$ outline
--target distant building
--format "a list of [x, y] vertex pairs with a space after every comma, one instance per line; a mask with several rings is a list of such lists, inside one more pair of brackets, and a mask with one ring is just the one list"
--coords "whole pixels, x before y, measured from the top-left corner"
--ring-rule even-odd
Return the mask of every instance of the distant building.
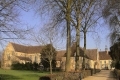
[[[41, 57], [40, 53], [42, 49], [45, 46], [26, 46], [10, 42], [6, 47], [4, 50], [2, 58], [2, 68], [6, 69], [10, 69], [12, 64], [12, 63], [16, 62], [23, 63], [29, 62], [34, 63], [34, 62], [39, 63], [41, 62]], [[108, 51], [100, 51], [99, 53], [98, 49], [86, 49], [85, 54], [85, 68], [90, 69], [88, 68], [103, 69], [110, 69], [111, 59], [112, 58], [108, 55]], [[60, 50], [62, 51], [57, 51], [56, 58], [56, 67], [60, 69], [65, 70], [66, 54], [66, 50]], [[74, 71], [75, 69], [75, 61], [76, 51], [76, 47], [74, 43], [73, 46], [71, 48], [71, 56], [70, 63], [71, 63], [70, 67], [71, 71]], [[83, 48], [78, 48], [80, 49], [79, 58], [80, 68], [79, 66], [80, 70], [82, 68], [83, 58], [84, 52]]]
[[66, 50], [59, 50], [61, 51], [57, 51], [56, 60], [56, 66], [57, 68], [61, 68], [62, 60], [62, 58], [66, 52]]
[[[87, 49], [85, 53], [85, 68], [90, 69], [90, 68], [94, 68], [99, 69], [100, 67], [99, 68], [99, 63], [98, 54], [97, 56], [98, 52], [97, 49]], [[76, 51], [74, 52], [72, 51], [70, 62], [71, 65], [70, 66], [71, 71], [74, 71], [75, 69], [75, 65], [76, 61], [75, 63], [75, 57]], [[83, 59], [84, 52], [83, 54], [83, 49], [80, 48], [80, 54], [79, 61], [80, 65], [79, 69], [83, 68], [82, 67]], [[61, 67], [64, 71], [65, 68], [66, 56], [65, 54], [62, 58], [62, 67]], [[96, 63], [97, 63], [97, 64], [96, 65]]]
[[[90, 68], [94, 68], [99, 69], [100, 68], [99, 61], [99, 53], [97, 49], [87, 49], [85, 53], [85, 67], [89, 69]], [[60, 50], [57, 54], [57, 58], [59, 59], [58, 62], [60, 63], [59, 66], [64, 72], [65, 68], [66, 56], [66, 50], [62, 51], [60, 54]], [[71, 63], [70, 67], [71, 71], [74, 71], [75, 69], [75, 65], [76, 61], [75, 63], [76, 50], [76, 46], [74, 43], [73, 46], [71, 48], [71, 54], [70, 65]], [[84, 52], [82, 48], [79, 48], [80, 51], [79, 56], [80, 56], [79, 59], [80, 66], [79, 69], [83, 68], [82, 67], [83, 59]]]
[[[112, 61], [110, 55], [109, 57], [108, 51], [100, 51], [99, 53], [98, 49], [86, 49], [85, 56], [85, 68], [90, 69], [88, 68], [97, 69], [110, 69], [111, 61]], [[66, 56], [66, 50], [62, 51], [59, 51], [57, 54], [57, 59], [56, 59], [58, 62], [59, 66], [57, 67], [60, 67], [64, 72], [65, 68]], [[74, 71], [75, 69], [75, 62], [76, 48], [74, 44], [71, 48], [71, 54], [70, 65], [71, 63], [70, 67], [71, 71]], [[83, 58], [84, 52], [82, 48], [80, 48], [80, 53], [79, 54], [80, 58], [79, 56], [80, 70], [82, 68]], [[105, 50], [107, 50], [106, 48]]]
[[101, 51], [100, 50], [99, 55], [100, 64], [101, 66], [100, 65], [101, 69], [111, 69], [111, 67], [112, 59], [108, 53], [108, 51]]
[[40, 61], [40, 51], [42, 50], [43, 46], [26, 46], [14, 43], [10, 42], [6, 47], [4, 50], [2, 58], [2, 68], [9, 69], [11, 68], [12, 63], [17, 62], [26, 64], [24, 63], [28, 62], [30, 62], [34, 63], [32, 62], [40, 63], [41, 59]]

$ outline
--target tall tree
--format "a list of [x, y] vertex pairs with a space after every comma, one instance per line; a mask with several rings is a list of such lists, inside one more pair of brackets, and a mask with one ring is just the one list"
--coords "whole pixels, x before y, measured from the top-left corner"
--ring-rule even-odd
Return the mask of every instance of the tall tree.
[[76, 40], [75, 38], [76, 42], [76, 50], [75, 63], [76, 61], [75, 66], [75, 70], [78, 71], [79, 71], [80, 68], [79, 63], [79, 59], [80, 49], [79, 51], [80, 45], [79, 47], [80, 43], [80, 34], [81, 20], [81, 15], [80, 17], [81, 12], [80, 7], [81, 9], [81, 0], [77, 0], [73, 1], [74, 3], [73, 4], [73, 8], [71, 16], [71, 22], [72, 26], [74, 26], [75, 27], [76, 37], [75, 36]]
[[111, 44], [115, 44], [113, 43], [116, 42], [116, 38], [118, 38], [118, 34], [120, 33], [119, 29], [120, 31], [120, 0], [105, 0], [105, 4], [106, 3], [104, 6], [103, 11], [103, 16], [105, 20], [109, 23], [109, 27], [111, 32], [110, 35]]
[[[74, 7], [72, 14], [72, 18], [71, 22], [72, 20], [72, 25], [75, 26], [76, 32], [76, 48], [77, 46], [76, 51], [76, 55], [77, 53], [76, 58], [76, 69], [78, 69], [77, 65], [78, 67], [79, 65], [79, 51], [80, 53], [79, 49], [80, 35], [80, 30], [84, 35], [84, 55], [85, 57], [86, 43], [86, 35], [88, 31], [89, 33], [91, 28], [92, 31], [90, 32], [94, 32], [92, 27], [96, 25], [94, 24], [97, 24], [98, 19], [102, 17], [101, 16], [100, 17], [98, 13], [100, 6], [99, 8], [100, 2], [101, 1], [94, 0], [84, 1], [76, 0], [75, 2], [74, 0], [74, 5], [73, 9]], [[83, 58], [83, 69], [85, 66], [85, 58]]]
[[[67, 32], [66, 30], [67, 37], [66, 52], [67, 53], [66, 58], [66, 65], [65, 70], [66, 72], [70, 71], [70, 63], [71, 49], [71, 15], [72, 7], [71, 9], [73, 2], [72, 0], [65, 0], [67, 1], [61, 0], [51, 0], [47, 1], [49, 0], [45, 0], [41, 2], [43, 2], [44, 6], [44, 10], [46, 10], [50, 13], [52, 13], [51, 16], [52, 14], [52, 18], [54, 25], [54, 26], [58, 25], [63, 22], [65, 21], [66, 25], [65, 28], [66, 26]], [[61, 25], [62, 27], [63, 25], [64, 24]], [[60, 25], [59, 27], [60, 30]]]
[[[70, 71], [69, 65], [70, 65], [71, 48], [71, 26], [75, 26], [76, 32], [75, 30], [76, 34], [76, 51], [77, 49], [76, 55], [77, 53], [76, 58], [76, 70], [78, 70], [79, 66], [79, 54], [80, 50], [79, 52], [80, 35], [80, 31], [82, 27], [83, 25], [83, 29], [86, 36], [86, 30], [95, 23], [98, 21], [96, 20], [97, 21], [93, 20], [95, 21], [91, 20], [94, 19], [95, 17], [93, 18], [93, 13], [95, 13], [91, 11], [94, 11], [94, 6], [95, 8], [96, 4], [94, 4], [96, 0], [85, 1], [79, 0], [65, 0], [67, 1], [61, 0], [51, 0], [47, 1], [45, 0], [43, 1], [42, 1], [44, 5], [44, 8], [39, 8], [39, 10], [41, 9], [42, 13], [47, 10], [52, 18], [53, 22], [52, 24], [53, 24], [52, 28], [54, 28], [59, 25], [60, 25], [58, 29], [61, 29], [61, 26], [63, 26], [63, 23], [62, 25], [59, 23], [62, 23], [66, 21], [67, 34], [67, 38], [66, 53], [67, 53], [66, 60], [66, 66], [65, 68], [66, 72]], [[90, 20], [93, 23], [91, 24], [90, 25]], [[86, 43], [85, 43], [85, 44], [86, 47]], [[92, 14], [92, 18], [91, 16]], [[82, 23], [82, 26], [81, 25]], [[85, 42], [87, 42], [85, 41], [84, 41]]]
[[67, 45], [66, 50], [67, 48], [66, 53], [66, 65], [65, 70], [66, 72], [70, 71], [70, 66], [69, 68], [70, 64], [71, 50], [71, 30], [70, 26], [71, 22], [70, 24], [71, 20], [71, 9], [72, 1], [71, 0], [67, 0], [66, 11], [65, 15], [67, 16], [65, 16], [66, 20], [67, 34]]
[[95, 29], [97, 24], [98, 24], [98, 21], [101, 17], [100, 12], [101, 14], [100, 10], [100, 6], [101, 2], [96, 0], [92, 0], [88, 1], [83, 1], [83, 5], [82, 3], [83, 7], [81, 9], [81, 15], [82, 19], [81, 24], [81, 32], [83, 33], [84, 37], [84, 51], [83, 64], [83, 68], [85, 68], [85, 57], [86, 53], [85, 55], [86, 51], [86, 47], [87, 33], [90, 32], [96, 32], [92, 29]]

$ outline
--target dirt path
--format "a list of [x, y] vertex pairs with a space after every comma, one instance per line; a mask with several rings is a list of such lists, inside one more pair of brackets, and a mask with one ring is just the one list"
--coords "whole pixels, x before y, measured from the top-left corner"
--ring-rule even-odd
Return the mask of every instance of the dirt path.
[[83, 80], [116, 80], [112, 74], [111, 70], [102, 70], [101, 72], [96, 74], [92, 76], [90, 76], [86, 78], [82, 79]]

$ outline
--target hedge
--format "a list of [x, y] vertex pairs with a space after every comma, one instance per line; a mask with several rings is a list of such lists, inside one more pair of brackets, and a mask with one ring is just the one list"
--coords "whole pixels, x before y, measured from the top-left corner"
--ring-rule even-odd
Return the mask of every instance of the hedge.
[[[80, 71], [80, 72], [68, 72], [67, 74], [65, 72], [60, 72], [51, 76], [49, 75], [48, 76], [43, 76], [39, 78], [39, 80], [79, 80], [91, 75], [90, 76], [101, 71], [99, 69], [96, 69], [94, 70], [95, 69], [85, 70], [85, 71]], [[49, 78], [49, 79], [46, 79]], [[65, 76], [65, 75], [67, 75]], [[46, 77], [48, 77], [46, 78]], [[67, 76], [67, 77], [66, 77]]]
[[26, 62], [25, 64], [21, 63], [16, 63], [12, 64], [12, 65], [11, 69], [16, 70], [38, 70], [39, 64], [37, 63], [32, 63]]

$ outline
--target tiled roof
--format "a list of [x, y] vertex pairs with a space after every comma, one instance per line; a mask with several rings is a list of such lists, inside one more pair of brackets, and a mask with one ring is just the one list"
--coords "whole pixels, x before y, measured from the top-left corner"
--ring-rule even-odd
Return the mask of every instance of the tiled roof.
[[[71, 47], [71, 57], [74, 57], [76, 53], [76, 48], [75, 47]], [[79, 50], [80, 50], [79, 56], [83, 57], [84, 55], [83, 47], [82, 49], [80, 46]], [[86, 58], [89, 58], [87, 57], [89, 56], [85, 55]], [[65, 58], [66, 54], [66, 52], [64, 55]]]
[[99, 54], [99, 59], [102, 60], [111, 60], [111, 58], [107, 51], [100, 51]]
[[42, 51], [43, 46], [26, 46], [14, 43], [11, 43], [15, 51], [17, 52], [30, 53], [40, 53], [41, 49]]
[[31, 59], [27, 57], [16, 56], [18, 59], [26, 61], [31, 61]]
[[57, 51], [56, 58], [56, 60], [60, 61], [66, 52], [66, 50], [60, 50], [62, 51]]
[[[97, 52], [98, 54], [97, 49], [87, 49], [85, 54], [85, 58], [92, 59], [93, 60], [97, 60]], [[73, 43], [72, 47], [71, 48], [71, 57], [74, 57], [76, 52], [76, 43]], [[79, 49], [80, 51], [79, 56], [83, 57], [84, 56], [84, 52], [83, 48], [80, 47]], [[66, 52], [64, 55], [65, 58], [66, 54]]]
[[89, 59], [96, 60], [97, 60], [97, 52], [98, 54], [97, 49], [87, 49], [86, 51], [86, 55]]

